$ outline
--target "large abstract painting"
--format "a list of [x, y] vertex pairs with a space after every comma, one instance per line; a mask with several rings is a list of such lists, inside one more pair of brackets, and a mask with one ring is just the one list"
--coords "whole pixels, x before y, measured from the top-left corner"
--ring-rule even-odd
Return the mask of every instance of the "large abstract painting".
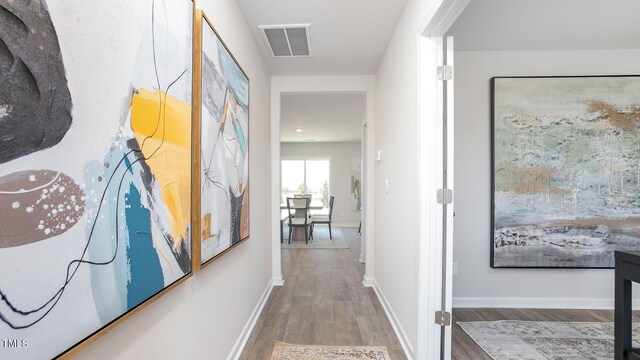
[[189, 0], [116, 0], [97, 2], [78, 0], [0, 0], [0, 173], [0, 339], [12, 340], [0, 348], [0, 359], [46, 359], [70, 352], [75, 346], [100, 335], [102, 331], [191, 274], [191, 223], [190, 210], [191, 182], [191, 120], [193, 3]]
[[631, 76], [549, 77], [492, 78], [493, 114], [493, 142], [492, 267], [530, 267], [609, 268], [614, 266], [613, 251], [618, 250], [640, 250], [640, 77]]
[[239, 65], [204, 14], [202, 15], [201, 73], [202, 102], [200, 111], [201, 117], [200, 170], [200, 223], [201, 265], [206, 263], [249, 237], [249, 79]]

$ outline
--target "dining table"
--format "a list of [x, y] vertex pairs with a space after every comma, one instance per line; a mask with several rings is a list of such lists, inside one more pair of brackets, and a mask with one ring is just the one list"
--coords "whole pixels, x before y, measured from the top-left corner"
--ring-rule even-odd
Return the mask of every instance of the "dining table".
[[[312, 202], [309, 207], [310, 210], [320, 210], [324, 208], [325, 208], [322, 203], [318, 203], [314, 204]], [[281, 204], [280, 206], [281, 210], [285, 210], [288, 209], [287, 204]], [[301, 206], [295, 207], [297, 206], [292, 206], [291, 209], [304, 209], [305, 207], [303, 206], [299, 207]]]

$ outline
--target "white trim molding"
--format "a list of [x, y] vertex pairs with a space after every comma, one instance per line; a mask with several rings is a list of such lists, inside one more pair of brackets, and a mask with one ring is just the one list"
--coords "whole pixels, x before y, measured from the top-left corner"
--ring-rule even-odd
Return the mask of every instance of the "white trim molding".
[[267, 302], [274, 287], [274, 283], [278, 280], [272, 279], [263, 293], [258, 303], [254, 309], [250, 317], [237, 340], [227, 358], [227, 360], [238, 360], [240, 357], [256, 324], [258, 319], [262, 312]]
[[284, 286], [285, 281], [284, 280], [282, 276], [278, 276], [273, 278], [272, 281], [274, 287], [279, 287]]
[[375, 279], [373, 281], [374, 285], [373, 288], [384, 310], [386, 315], [389, 320], [396, 335], [403, 349], [408, 360], [415, 360], [414, 350], [405, 332], [398, 319], [387, 300], [379, 285]]
[[364, 287], [374, 287], [375, 284], [374, 283], [375, 280], [372, 278], [368, 277], [365, 275], [362, 282]]
[[[614, 306], [614, 298], [526, 298], [504, 297], [453, 297], [453, 308], [518, 308], [533, 309], [537, 308], [542, 309], [586, 309], [613, 310]], [[634, 309], [640, 307], [640, 299], [634, 299], [632, 305]]]
[[429, 10], [426, 18], [420, 28], [423, 29], [422, 34], [427, 37], [438, 36], [444, 36], [465, 9], [472, 0], [441, 0], [435, 2]]

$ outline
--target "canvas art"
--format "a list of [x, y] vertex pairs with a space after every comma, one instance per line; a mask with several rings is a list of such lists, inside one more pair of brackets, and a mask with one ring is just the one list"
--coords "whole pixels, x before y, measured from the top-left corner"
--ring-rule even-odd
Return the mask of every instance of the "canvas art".
[[206, 16], [202, 15], [201, 74], [202, 102], [201, 106], [200, 181], [200, 219], [201, 263], [204, 264], [249, 237], [249, 79], [216, 32]]
[[0, 181], [0, 339], [18, 339], [16, 347], [0, 346], [0, 358], [23, 359], [44, 359], [62, 355], [191, 273], [190, 165], [193, 3], [189, 0], [153, 0], [90, 2], [79, 0], [0, 0]]
[[493, 135], [492, 267], [533, 267], [610, 268], [614, 266], [614, 250], [640, 251], [640, 76], [600, 76], [596, 77], [550, 77], [494, 78], [492, 82], [493, 108]]
[[362, 203], [361, 202], [361, 189], [362, 167], [360, 158], [352, 158], [351, 163], [351, 195], [350, 200], [351, 206], [351, 210], [356, 211], [360, 211]]

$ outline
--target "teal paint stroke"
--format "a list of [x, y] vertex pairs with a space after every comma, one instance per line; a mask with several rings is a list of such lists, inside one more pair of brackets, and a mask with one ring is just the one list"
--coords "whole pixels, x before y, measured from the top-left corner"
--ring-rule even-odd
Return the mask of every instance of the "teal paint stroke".
[[220, 64], [225, 78], [234, 95], [244, 109], [248, 111], [249, 105], [249, 83], [247, 78], [233, 59], [229, 53], [219, 40], [217, 44]]
[[127, 308], [131, 309], [149, 298], [164, 288], [164, 282], [162, 270], [157, 252], [153, 245], [151, 230], [151, 224], [150, 211], [142, 205], [141, 200], [140, 193], [136, 187], [131, 184], [128, 193], [125, 197], [125, 216], [129, 237], [129, 242], [126, 253], [130, 269], [130, 278], [127, 284]]
[[[124, 194], [118, 194], [118, 179], [123, 178], [123, 189], [127, 189], [133, 182], [136, 175], [126, 167], [131, 164], [128, 159], [118, 167], [118, 163], [125, 155], [119, 145], [125, 143], [120, 140], [115, 141], [111, 150], [106, 153], [103, 161], [92, 160], [86, 163], [84, 170], [84, 183], [87, 196], [86, 203], [86, 211], [87, 221], [85, 225], [85, 232], [88, 239], [92, 231], [93, 220], [96, 216], [92, 239], [88, 249], [88, 256], [89, 260], [102, 263], [110, 260], [115, 252], [117, 257], [109, 264], [105, 266], [90, 266], [92, 298], [101, 322], [105, 324], [113, 320], [127, 310], [127, 283], [129, 278], [128, 261], [125, 255], [129, 240], [128, 232], [123, 229], [118, 231], [119, 238], [116, 243], [116, 209], [117, 199], [120, 199], [120, 211], [124, 206]], [[100, 208], [100, 194], [106, 190], [103, 204]], [[113, 180], [105, 190], [108, 180], [113, 174]]]
[[246, 147], [247, 149], [246, 140], [244, 134], [240, 125], [238, 121], [234, 121], [233, 123], [239, 144], [240, 144], [243, 155], [246, 154]]

